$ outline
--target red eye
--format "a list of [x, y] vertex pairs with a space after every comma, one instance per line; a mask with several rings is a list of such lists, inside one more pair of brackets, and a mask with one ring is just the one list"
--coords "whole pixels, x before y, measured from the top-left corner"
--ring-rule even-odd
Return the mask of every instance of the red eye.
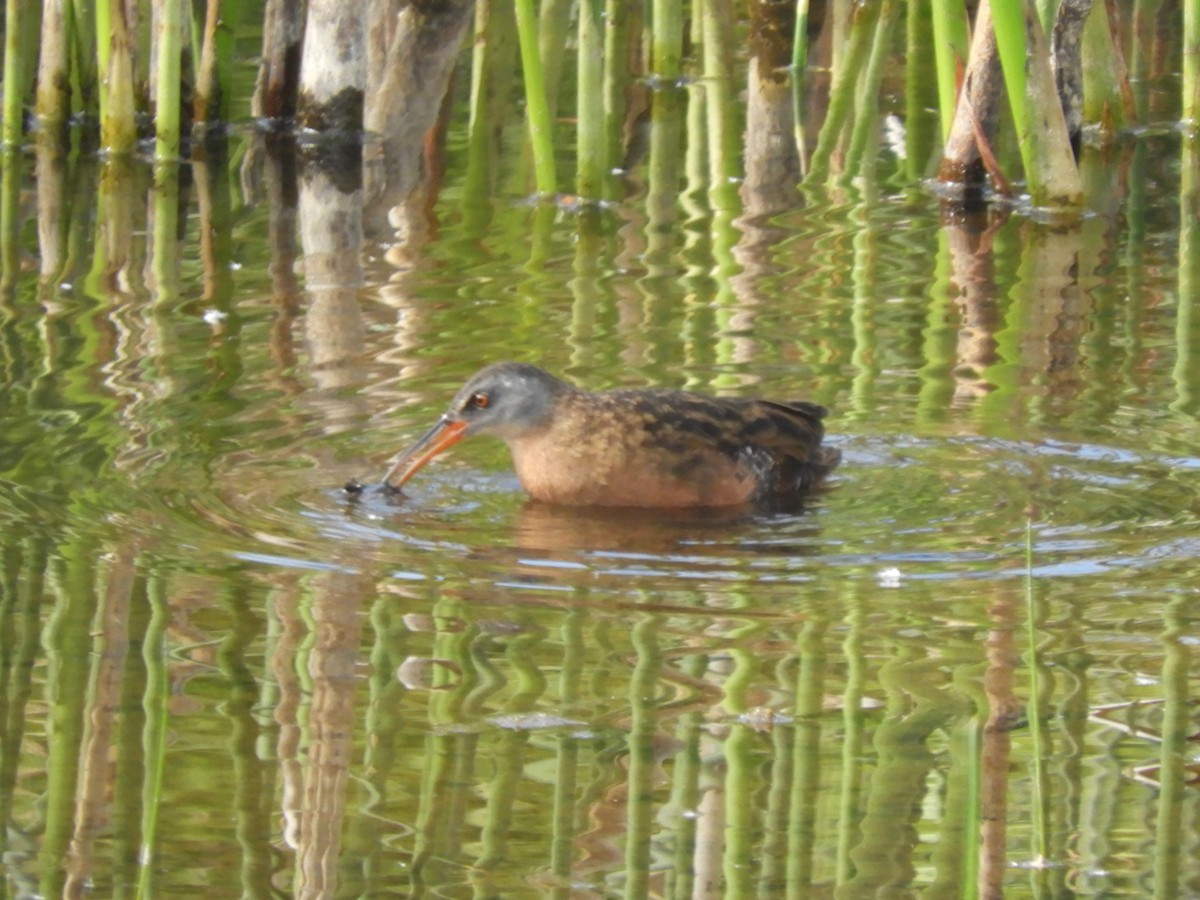
[[485, 392], [481, 391], [477, 391], [472, 394], [469, 401], [470, 405], [474, 408], [483, 409], [489, 405], [490, 401], [489, 395]]

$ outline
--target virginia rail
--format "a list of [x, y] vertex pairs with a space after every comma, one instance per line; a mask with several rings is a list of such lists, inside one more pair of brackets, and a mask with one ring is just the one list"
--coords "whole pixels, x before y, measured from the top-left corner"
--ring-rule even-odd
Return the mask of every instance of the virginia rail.
[[820, 481], [841, 460], [838, 450], [822, 446], [824, 407], [808, 402], [711, 397], [686, 391], [621, 389], [594, 393], [577, 388], [532, 365], [505, 361], [485, 367], [466, 382], [435, 426], [394, 462], [382, 481], [399, 490], [429, 460], [466, 437], [478, 434], [496, 436], [507, 444], [524, 491], [537, 500], [566, 505], [657, 508], [714, 507], [793, 501]]

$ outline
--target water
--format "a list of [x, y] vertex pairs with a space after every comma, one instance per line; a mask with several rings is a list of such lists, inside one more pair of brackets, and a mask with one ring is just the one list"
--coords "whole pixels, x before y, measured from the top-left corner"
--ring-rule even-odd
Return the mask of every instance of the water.
[[[1016, 212], [977, 226], [946, 221], [925, 187], [796, 199], [768, 220], [737, 219], [696, 188], [652, 215], [636, 171], [623, 201], [603, 210], [531, 205], [519, 191], [501, 191], [483, 211], [467, 195], [456, 136], [428, 232], [403, 249], [368, 233], [358, 254], [294, 240], [289, 216], [253, 178], [196, 179], [220, 227], [188, 203], [168, 282], [155, 270], [154, 215], [141, 168], [124, 207], [134, 222], [124, 266], [110, 270], [97, 246], [118, 231], [110, 210], [80, 206], [63, 226], [75, 238], [60, 277], [38, 280], [44, 253], [29, 202], [6, 239], [0, 497], [3, 519], [1, 799], [7, 820], [3, 866], [11, 893], [209, 895], [216, 884], [247, 895], [550, 896], [960, 896], [967, 885], [997, 885], [1013, 896], [1186, 896], [1200, 891], [1196, 846], [1195, 596], [1200, 507], [1193, 225], [1180, 215], [1180, 165], [1195, 165], [1175, 133], [1160, 129], [1084, 165], [1122, 173], [1078, 228]], [[471, 440], [420, 472], [401, 499], [342, 491], [347, 479], [377, 480], [390, 457], [424, 432], [472, 370], [498, 358], [531, 360], [591, 388], [649, 384], [823, 402], [844, 461], [828, 489], [794, 512], [667, 513], [555, 509], [526, 501], [500, 444]], [[76, 158], [72, 176], [95, 191], [95, 161]]]

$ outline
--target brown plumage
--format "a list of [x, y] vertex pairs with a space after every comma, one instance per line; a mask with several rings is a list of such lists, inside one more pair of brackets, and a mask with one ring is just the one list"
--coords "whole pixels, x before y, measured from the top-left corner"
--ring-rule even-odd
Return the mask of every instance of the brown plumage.
[[803, 401], [778, 402], [752, 399], [718, 398], [683, 391], [622, 389], [596, 393], [581, 390], [532, 365], [504, 362], [481, 369], [465, 384], [438, 423], [417, 443], [398, 458], [383, 480], [397, 490], [430, 459], [467, 436], [487, 433], [508, 444], [520, 482], [531, 497], [547, 502], [580, 506], [713, 507], [794, 500], [816, 484], [839, 463], [840, 452], [822, 446], [824, 407]]

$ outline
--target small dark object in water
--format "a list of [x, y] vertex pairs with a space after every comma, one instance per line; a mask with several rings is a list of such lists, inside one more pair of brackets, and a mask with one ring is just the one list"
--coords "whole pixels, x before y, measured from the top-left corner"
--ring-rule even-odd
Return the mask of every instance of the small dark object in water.
[[343, 485], [343, 492], [352, 496], [359, 496], [363, 491], [365, 486], [356, 479], [351, 479]]

